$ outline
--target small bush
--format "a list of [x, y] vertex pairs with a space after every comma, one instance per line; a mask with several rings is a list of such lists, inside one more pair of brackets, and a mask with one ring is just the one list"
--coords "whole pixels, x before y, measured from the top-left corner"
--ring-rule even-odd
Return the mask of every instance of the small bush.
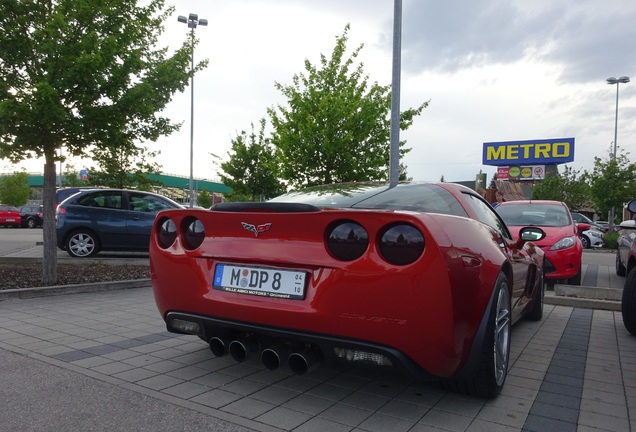
[[618, 232], [613, 232], [615, 233], [606, 233], [604, 237], [605, 243], [605, 248], [612, 249], [617, 249]]

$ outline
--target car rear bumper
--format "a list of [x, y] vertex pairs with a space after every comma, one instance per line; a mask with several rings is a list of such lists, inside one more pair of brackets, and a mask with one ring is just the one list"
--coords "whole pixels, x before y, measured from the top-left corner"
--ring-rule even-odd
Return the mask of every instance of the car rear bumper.
[[[175, 311], [167, 313], [165, 318], [167, 330], [174, 333], [195, 335], [210, 345], [212, 353], [218, 356], [230, 355], [237, 361], [243, 361], [249, 358], [259, 358], [268, 369], [273, 370], [288, 363], [294, 373], [302, 374], [315, 364], [324, 363], [335, 365], [362, 365], [391, 368], [403, 373], [416, 381], [429, 381], [449, 378], [437, 376], [427, 371], [407, 355], [396, 348], [372, 342], [293, 329], [280, 328], [258, 324], [235, 321], [196, 314]], [[472, 352], [463, 368], [453, 375], [453, 379], [464, 379], [474, 374], [481, 359], [480, 355], [487, 322], [484, 320], [472, 344]], [[294, 359], [302, 358], [305, 363], [300, 369], [294, 365]], [[272, 365], [271, 359], [272, 353], [281, 358]], [[184, 322], [187, 328], [184, 332]]]
[[[405, 354], [394, 348], [367, 341], [353, 340], [330, 335], [326, 335], [291, 329], [286, 329], [233, 321], [182, 312], [169, 312], [166, 317], [167, 330], [176, 333], [194, 334], [208, 343], [221, 343], [226, 348], [216, 352], [211, 344], [211, 348], [216, 355], [235, 355], [229, 348], [233, 343], [239, 343], [248, 348], [245, 358], [235, 358], [238, 362], [250, 356], [263, 358], [263, 351], [270, 349], [276, 349], [285, 354], [281, 360], [281, 365], [285, 364], [292, 354], [303, 355], [316, 361], [331, 364], [362, 364], [391, 367], [397, 369], [418, 380], [426, 381], [436, 379], [433, 375], [426, 372]], [[179, 320], [196, 323], [196, 331], [181, 331], [178, 327]]]

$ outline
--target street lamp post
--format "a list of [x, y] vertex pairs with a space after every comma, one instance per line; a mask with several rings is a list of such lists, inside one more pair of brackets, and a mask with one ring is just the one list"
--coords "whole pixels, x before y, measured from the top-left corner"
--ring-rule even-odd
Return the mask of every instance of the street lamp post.
[[[613, 85], [616, 84], [616, 96], [615, 119], [614, 141], [613, 146], [613, 160], [616, 161], [617, 151], [617, 136], [618, 114], [619, 87], [620, 83], [630, 83], [630, 78], [626, 76], [622, 76], [619, 78], [611, 77], [606, 79], [607, 84]], [[611, 233], [613, 230], [614, 224], [615, 210], [613, 206], [611, 210], [611, 215], [609, 219], [609, 229]]]
[[391, 109], [390, 132], [390, 148], [389, 171], [389, 179], [392, 186], [396, 185], [399, 180], [399, 143], [400, 121], [401, 65], [401, 46], [402, 24], [402, 0], [394, 0], [394, 16], [393, 39], [392, 87], [391, 88]]
[[194, 39], [194, 30], [198, 25], [205, 26], [209, 25], [207, 19], [199, 19], [197, 14], [190, 13], [188, 17], [182, 16], [177, 17], [179, 22], [187, 24], [190, 29], [191, 42], [192, 46], [191, 61], [191, 116], [190, 145], [190, 169], [189, 186], [190, 208], [194, 207], [193, 173], [193, 159], [194, 157], [193, 152], [194, 122]]

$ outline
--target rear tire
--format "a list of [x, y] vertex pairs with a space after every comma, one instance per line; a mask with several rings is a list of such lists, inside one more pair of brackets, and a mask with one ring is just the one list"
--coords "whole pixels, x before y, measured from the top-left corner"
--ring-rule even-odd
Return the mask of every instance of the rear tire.
[[501, 272], [495, 285], [495, 290], [485, 335], [481, 349], [481, 358], [479, 367], [475, 376], [467, 380], [443, 381], [442, 386], [448, 390], [483, 398], [493, 398], [501, 392], [508, 372], [511, 340], [511, 302], [507, 279]]
[[27, 227], [30, 228], [35, 228], [36, 226], [37, 225], [35, 220], [31, 218], [27, 220]]
[[622, 263], [620, 259], [620, 255], [618, 250], [617, 249], [616, 256], [616, 265], [615, 263], [616, 274], [619, 276], [625, 276], [626, 274], [626, 268]]
[[84, 258], [94, 256], [99, 250], [99, 243], [94, 233], [82, 230], [72, 232], [67, 238], [66, 243], [66, 250], [69, 255], [73, 257]]
[[636, 336], [636, 267], [628, 273], [623, 290], [622, 301], [622, 315], [624, 326], [631, 334]]

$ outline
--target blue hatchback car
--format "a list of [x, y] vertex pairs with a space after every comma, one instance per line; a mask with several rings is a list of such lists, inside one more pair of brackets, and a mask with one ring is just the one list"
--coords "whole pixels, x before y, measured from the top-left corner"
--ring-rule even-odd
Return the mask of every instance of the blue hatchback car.
[[148, 251], [150, 234], [156, 214], [161, 210], [168, 209], [183, 208], [180, 204], [160, 195], [144, 191], [113, 189], [91, 189], [81, 191], [61, 202], [56, 211], [56, 224], [57, 246], [73, 257], [90, 257], [101, 251]]

